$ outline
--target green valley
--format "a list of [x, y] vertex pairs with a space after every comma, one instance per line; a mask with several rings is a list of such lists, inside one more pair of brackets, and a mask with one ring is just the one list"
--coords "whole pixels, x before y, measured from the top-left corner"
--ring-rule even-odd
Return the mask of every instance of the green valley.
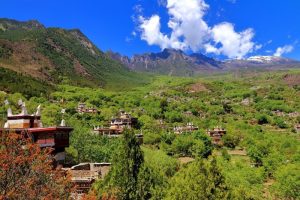
[[[300, 138], [299, 131], [295, 126], [300, 123], [300, 91], [298, 85], [293, 85], [288, 77], [295, 77], [291, 80], [298, 80], [300, 76], [300, 70], [285, 70], [268, 72], [246, 71], [239, 73], [216, 74], [211, 76], [190, 78], [159, 76], [152, 76], [152, 81], [146, 85], [142, 84], [119, 91], [89, 87], [83, 87], [61, 84], [49, 91], [49, 96], [40, 96], [33, 94], [29, 97], [26, 90], [21, 90], [17, 93], [0, 93], [1, 107], [1, 116], [5, 117], [7, 106], [3, 102], [8, 99], [14, 112], [19, 109], [17, 103], [20, 98], [26, 101], [29, 112], [33, 112], [38, 104], [42, 104], [43, 120], [45, 126], [59, 123], [63, 117], [68, 125], [75, 128], [71, 135], [70, 146], [67, 150], [67, 158], [66, 162], [70, 165], [82, 162], [110, 162], [122, 169], [122, 164], [118, 161], [123, 156], [119, 152], [124, 144], [121, 138], [111, 139], [92, 134], [93, 126], [106, 126], [107, 122], [121, 110], [125, 110], [138, 118], [139, 128], [132, 131], [144, 134], [144, 142], [141, 146], [144, 161], [136, 184], [142, 184], [143, 188], [139, 188], [136, 192], [132, 191], [132, 195], [137, 195], [141, 199], [255, 199], [299, 199]], [[113, 167], [112, 174], [103, 180], [99, 180], [93, 185], [93, 189], [99, 197], [114, 191], [111, 184], [122, 183], [122, 176], [117, 176], [118, 170]], [[213, 140], [206, 134], [207, 130], [215, 127], [223, 127], [227, 132], [218, 144], [213, 144]], [[84, 102], [87, 106], [97, 108], [99, 114], [77, 113], [76, 108], [79, 102]], [[189, 122], [200, 129], [193, 131], [184, 131], [180, 134], [174, 134], [174, 127], [186, 126]], [[64, 116], [60, 113], [61, 109], [66, 109]], [[39, 83], [32, 81], [36, 88]], [[26, 84], [27, 79], [20, 83]], [[204, 188], [209, 187], [209, 192]]]

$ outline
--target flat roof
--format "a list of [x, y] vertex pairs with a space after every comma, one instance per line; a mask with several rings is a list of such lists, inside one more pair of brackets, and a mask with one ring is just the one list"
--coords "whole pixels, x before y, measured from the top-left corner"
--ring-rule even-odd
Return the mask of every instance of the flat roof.
[[9, 115], [11, 116], [7, 116], [7, 120], [22, 119], [41, 119], [41, 116], [31, 115]]
[[49, 127], [33, 128], [1, 128], [0, 131], [11, 131], [9, 130], [17, 131], [21, 131], [25, 130], [31, 133], [49, 132], [59, 131], [70, 132], [74, 129], [71, 127], [64, 127], [56, 126], [54, 127]]

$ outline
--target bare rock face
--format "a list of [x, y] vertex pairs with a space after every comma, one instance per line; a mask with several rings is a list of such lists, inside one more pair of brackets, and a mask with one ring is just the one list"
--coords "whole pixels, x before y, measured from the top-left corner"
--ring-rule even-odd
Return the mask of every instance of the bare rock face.
[[113, 59], [117, 60], [125, 65], [132, 70], [150, 72], [154, 73], [174, 75], [181, 76], [190, 76], [202, 72], [210, 72], [224, 68], [223, 67], [221, 62], [216, 60], [208, 57], [202, 54], [194, 54], [188, 55], [183, 52], [184, 51], [172, 49], [165, 49], [161, 52], [157, 53], [147, 53], [140, 55], [135, 55], [131, 58], [117, 54], [119, 53], [108, 52], [108, 55]]
[[161, 52], [157, 53], [147, 53], [139, 55], [135, 55], [131, 58], [110, 51], [106, 54], [111, 58], [121, 63], [126, 66], [130, 69], [138, 71], [147, 72], [170, 75], [183, 76], [190, 76], [202, 73], [222, 72], [223, 71], [239, 70], [239, 69], [243, 70], [247, 69], [252, 70], [262, 69], [264, 70], [283, 69], [300, 67], [300, 62], [291, 59], [279, 57], [271, 56], [256, 56], [250, 57], [246, 59], [237, 59], [221, 61], [211, 58], [200, 53], [194, 53], [189, 55], [180, 50], [170, 49], [165, 49]]
[[78, 40], [82, 45], [84, 47], [92, 54], [95, 56], [97, 51], [97, 49], [89, 39], [78, 29], [74, 29], [69, 31], [74, 37], [78, 39]]

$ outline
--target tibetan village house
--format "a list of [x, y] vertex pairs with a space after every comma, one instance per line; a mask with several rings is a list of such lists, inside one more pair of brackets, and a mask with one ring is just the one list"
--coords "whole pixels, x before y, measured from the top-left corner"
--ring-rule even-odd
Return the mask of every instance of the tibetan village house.
[[92, 107], [87, 108], [85, 103], [79, 103], [77, 108], [77, 112], [81, 114], [85, 113], [89, 113], [94, 114], [98, 113], [98, 110], [95, 108], [90, 108]]
[[188, 122], [186, 126], [173, 127], [175, 128], [173, 129], [175, 134], [189, 133], [194, 131], [198, 130], [198, 127], [196, 127], [192, 124], [194, 123], [189, 122], [189, 124]]
[[123, 132], [125, 128], [130, 129], [136, 127], [137, 123], [137, 118], [134, 118], [129, 114], [123, 111], [121, 111], [119, 117], [117, 118], [113, 118], [110, 122], [110, 126], [108, 127], [100, 127], [94, 128], [94, 133], [101, 135], [104, 135], [112, 137], [118, 137]]
[[[137, 128], [138, 119], [133, 117], [129, 114], [123, 111], [121, 111], [118, 118], [113, 118], [110, 122], [110, 126], [108, 127], [94, 127], [94, 128], [93, 132], [98, 135], [106, 136], [111, 137], [117, 137], [121, 136], [124, 130], [127, 129]], [[143, 144], [143, 134], [136, 134], [136, 136], [141, 144], [142, 142]]]
[[99, 179], [104, 179], [104, 178], [108, 173], [111, 167], [111, 163], [81, 163], [79, 164], [74, 166], [70, 168], [62, 168], [66, 171], [70, 172], [71, 176], [71, 180], [76, 187], [76, 192], [77, 194], [88, 193], [89, 190], [94, 182]]
[[39, 105], [35, 114], [29, 115], [26, 108], [25, 103], [21, 106], [22, 110], [21, 113], [14, 115], [9, 107], [7, 114], [7, 121], [4, 126], [4, 128], [0, 129], [0, 133], [5, 133], [3, 132], [12, 133], [23, 134], [27, 137], [32, 138], [32, 141], [39, 145], [42, 148], [47, 148], [45, 147], [53, 148], [54, 159], [56, 160], [57, 164], [63, 164], [65, 159], [65, 148], [69, 146], [69, 137], [71, 132], [74, 128], [64, 126], [64, 122], [63, 120], [61, 126], [43, 127], [41, 120], [41, 110]]
[[222, 144], [221, 143], [221, 138], [226, 134], [226, 130], [222, 128], [218, 127], [217, 127], [212, 130], [208, 129], [210, 130], [207, 130], [208, 137], [209, 135], [212, 139], [213, 144], [218, 145]]
[[122, 129], [127, 128], [135, 128], [138, 122], [137, 118], [132, 117], [131, 115], [123, 111], [120, 111], [119, 117], [115, 118], [112, 119], [110, 123], [110, 125], [111, 127], [122, 128]]

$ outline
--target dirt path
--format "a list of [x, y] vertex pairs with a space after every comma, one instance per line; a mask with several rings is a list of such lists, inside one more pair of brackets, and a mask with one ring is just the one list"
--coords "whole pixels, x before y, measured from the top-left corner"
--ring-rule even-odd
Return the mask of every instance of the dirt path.
[[178, 159], [181, 164], [184, 164], [194, 161], [195, 159], [191, 157], [179, 157]]
[[244, 150], [228, 150], [228, 154], [232, 155], [247, 156], [247, 152]]

